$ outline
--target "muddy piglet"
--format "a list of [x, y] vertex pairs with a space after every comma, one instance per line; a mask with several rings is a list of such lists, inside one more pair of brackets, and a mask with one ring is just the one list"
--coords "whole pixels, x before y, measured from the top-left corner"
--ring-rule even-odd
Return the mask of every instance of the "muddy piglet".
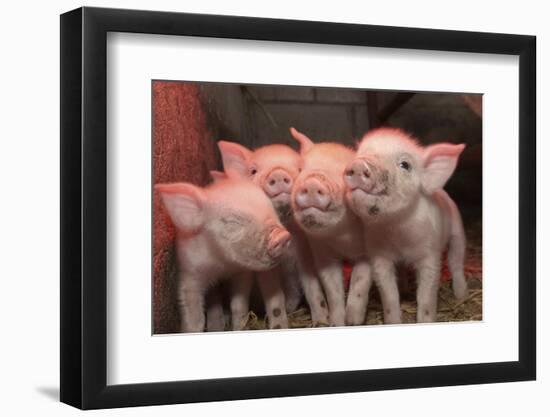
[[274, 268], [280, 261], [290, 242], [290, 234], [281, 224], [269, 200], [262, 191], [249, 182], [230, 175], [227, 179], [220, 180], [204, 188], [187, 183], [159, 184], [154, 187], [160, 193], [164, 206], [177, 230], [176, 243], [176, 250], [179, 269], [178, 284], [178, 300], [183, 332], [203, 332], [205, 327], [205, 315], [204, 311], [206, 291], [221, 279], [230, 277], [236, 280], [247, 280], [251, 271], [265, 271]]
[[[292, 187], [301, 167], [301, 159], [299, 154], [288, 146], [280, 144], [268, 145], [252, 150], [233, 142], [219, 141], [218, 145], [222, 156], [224, 168], [238, 172], [243, 176], [261, 188], [271, 201], [278, 214], [280, 220], [292, 235], [292, 243], [283, 260], [279, 266], [270, 271], [263, 272], [259, 278], [258, 284], [264, 298], [268, 323], [271, 328], [288, 327], [287, 313], [296, 310], [302, 298], [302, 287], [308, 289], [316, 286], [319, 293], [320, 286], [312, 270], [311, 259], [297, 258], [297, 253], [299, 249], [307, 256], [307, 243], [302, 233], [296, 226], [292, 217], [290, 198]], [[313, 323], [328, 323], [327, 309], [320, 310], [312, 309]], [[241, 299], [245, 296], [242, 292]], [[306, 299], [308, 294], [306, 290]]]
[[396, 263], [409, 264], [417, 273], [417, 322], [432, 322], [436, 320], [442, 254], [447, 248], [449, 268], [452, 276], [454, 293], [457, 298], [463, 298], [468, 290], [464, 275], [465, 237], [461, 217], [456, 205], [443, 188], [455, 169], [459, 156], [466, 145], [460, 144], [440, 143], [424, 147], [406, 133], [398, 129], [382, 128], [367, 133], [360, 142], [355, 159], [348, 164], [344, 174], [344, 179], [347, 187], [346, 198], [351, 209], [362, 219], [365, 229], [365, 244], [371, 263], [374, 280], [380, 290], [386, 323], [401, 323], [400, 303], [395, 268]]
[[[292, 195], [292, 203], [294, 216], [298, 224], [305, 233], [310, 246], [317, 272], [328, 301], [330, 324], [336, 326], [364, 324], [366, 304], [356, 302], [357, 294], [366, 299], [370, 285], [370, 269], [365, 257], [364, 242], [361, 222], [345, 203], [345, 187], [343, 179], [343, 173], [346, 167], [354, 158], [354, 150], [337, 143], [314, 143], [305, 135], [291, 127], [291, 134], [300, 144], [300, 151], [303, 161], [303, 168], [294, 185]], [[355, 287], [355, 291], [346, 311], [343, 270], [343, 260], [348, 260], [354, 263], [351, 280]], [[311, 299], [310, 304], [319, 301]]]

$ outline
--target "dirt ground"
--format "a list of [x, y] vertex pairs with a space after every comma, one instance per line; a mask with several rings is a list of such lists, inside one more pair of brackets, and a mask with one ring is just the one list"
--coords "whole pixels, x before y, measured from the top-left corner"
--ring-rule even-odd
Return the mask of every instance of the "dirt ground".
[[[465, 263], [465, 274], [469, 288], [469, 294], [464, 300], [458, 301], [454, 298], [449, 275], [445, 261], [442, 270], [442, 279], [439, 296], [437, 322], [474, 321], [482, 320], [482, 253], [481, 220], [470, 223], [466, 231], [468, 242]], [[416, 315], [415, 287], [412, 281], [409, 289], [401, 292], [401, 300], [402, 318], [404, 323], [416, 323]], [[370, 296], [366, 320], [367, 325], [383, 324], [383, 318], [381, 304], [376, 290], [373, 286]], [[312, 323], [308, 308], [303, 307], [289, 314], [289, 328], [305, 328], [312, 327]], [[245, 330], [266, 330], [266, 323], [263, 317], [258, 316], [255, 312], [250, 311]]]

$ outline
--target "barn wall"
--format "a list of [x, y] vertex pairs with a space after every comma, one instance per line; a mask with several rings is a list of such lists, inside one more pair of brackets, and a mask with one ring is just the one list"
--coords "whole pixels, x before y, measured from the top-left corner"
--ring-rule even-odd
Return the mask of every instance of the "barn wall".
[[249, 110], [249, 117], [252, 134], [255, 138], [258, 146], [264, 145], [274, 141], [296, 147], [296, 143], [289, 134], [289, 127], [293, 126], [315, 140], [336, 140], [351, 146], [369, 127], [367, 112], [367, 93], [363, 90], [315, 88], [316, 87], [291, 87], [248, 85], [245, 96]]
[[[209, 182], [209, 170], [219, 167], [213, 135], [213, 128], [209, 122], [209, 113], [196, 84], [173, 82], [155, 82], [153, 84], [153, 184], [187, 181], [202, 186]], [[175, 258], [173, 246], [175, 230], [163, 207], [158, 193], [154, 193], [153, 210], [153, 319], [154, 333], [167, 333], [179, 331], [179, 316], [176, 304]]]

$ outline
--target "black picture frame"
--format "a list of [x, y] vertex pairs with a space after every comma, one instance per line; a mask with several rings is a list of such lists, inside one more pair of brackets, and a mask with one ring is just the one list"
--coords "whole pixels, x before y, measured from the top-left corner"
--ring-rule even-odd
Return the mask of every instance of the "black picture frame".
[[[536, 38], [532, 36], [302, 21], [97, 8], [84, 7], [61, 15], [61, 354], [61, 401], [79, 408], [86, 409], [337, 393], [532, 380], [536, 378], [536, 58]], [[519, 361], [508, 362], [268, 376], [136, 384], [110, 386], [106, 384], [107, 348], [106, 338], [107, 320], [106, 306], [107, 292], [106, 244], [107, 234], [107, 174], [106, 49], [108, 32], [120, 32], [328, 44], [514, 55], [519, 56], [519, 308]]]

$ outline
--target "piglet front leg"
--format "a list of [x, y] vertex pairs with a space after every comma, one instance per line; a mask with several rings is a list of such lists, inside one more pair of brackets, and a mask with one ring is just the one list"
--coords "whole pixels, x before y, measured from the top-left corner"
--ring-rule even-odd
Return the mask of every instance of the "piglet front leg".
[[295, 240], [297, 243], [297, 248], [296, 255], [299, 278], [307, 303], [309, 307], [313, 326], [327, 326], [329, 322], [328, 307], [322, 287], [315, 270], [313, 258], [307, 241], [299, 235], [295, 235]]
[[353, 268], [351, 276], [350, 286], [348, 294], [346, 309], [346, 323], [349, 325], [360, 325], [364, 324], [368, 301], [369, 293], [372, 282], [372, 278], [369, 264], [364, 259], [356, 262]]
[[437, 308], [439, 284], [440, 279], [441, 263], [440, 258], [436, 256], [430, 256], [416, 264], [418, 285], [417, 292], [417, 323], [435, 322], [437, 315]]
[[311, 317], [313, 326], [327, 326], [329, 322], [328, 306], [326, 300], [321, 284], [311, 268], [305, 268], [300, 271], [300, 281], [303, 287], [305, 297], [310, 309]]
[[271, 270], [258, 273], [258, 283], [264, 302], [269, 329], [277, 329], [288, 328], [288, 320], [285, 305], [285, 297], [280, 277], [281, 277], [281, 268], [279, 266]]
[[185, 274], [180, 271], [178, 294], [178, 302], [181, 320], [181, 331], [186, 333], [193, 332], [203, 332], [205, 328], [204, 299], [204, 295], [205, 289], [199, 277], [191, 274]]
[[387, 324], [397, 324], [401, 323], [401, 314], [400, 301], [397, 278], [395, 271], [394, 263], [390, 260], [380, 257], [375, 257], [372, 261], [372, 267], [373, 277], [380, 293], [384, 314], [384, 322]]
[[342, 262], [328, 256], [324, 253], [319, 251], [314, 251], [315, 263], [317, 267], [317, 271], [327, 298], [329, 310], [329, 320], [331, 326], [345, 326], [345, 301], [344, 280], [342, 266]]

